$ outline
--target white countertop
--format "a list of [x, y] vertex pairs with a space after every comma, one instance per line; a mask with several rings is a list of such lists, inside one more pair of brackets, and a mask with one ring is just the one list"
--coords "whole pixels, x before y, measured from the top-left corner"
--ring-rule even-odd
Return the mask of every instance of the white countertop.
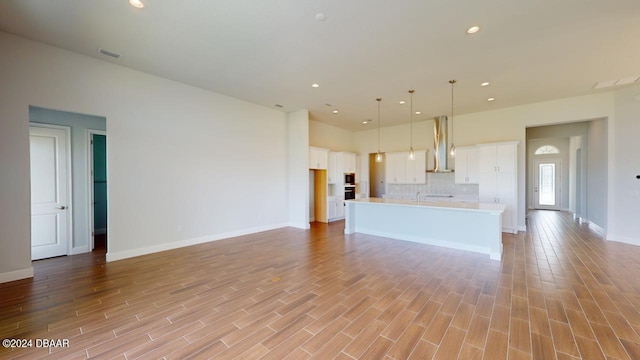
[[369, 198], [358, 199], [352, 200], [348, 200], [345, 202], [364, 203], [386, 205], [397, 205], [413, 207], [421, 207], [445, 209], [456, 210], [501, 213], [505, 211], [506, 207], [504, 204], [452, 201], [419, 201], [411, 200], [389, 199], [371, 197]]
[[[442, 202], [446, 201], [451, 202], [478, 202], [478, 195], [463, 195], [441, 194], [427, 194], [419, 193], [419, 200], [421, 201]], [[382, 198], [389, 199], [393, 199], [415, 201], [418, 194], [407, 195], [409, 194], [385, 194]]]

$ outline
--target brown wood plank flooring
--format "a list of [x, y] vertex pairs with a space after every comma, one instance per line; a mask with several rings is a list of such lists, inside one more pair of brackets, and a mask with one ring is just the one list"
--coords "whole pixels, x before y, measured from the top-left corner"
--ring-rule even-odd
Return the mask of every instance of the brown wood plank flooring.
[[562, 212], [533, 211], [530, 215], [528, 232], [515, 235], [503, 234], [504, 256], [501, 262], [491, 261], [484, 255], [358, 234], [344, 236], [343, 223], [313, 224], [311, 231], [287, 228], [109, 263], [105, 263], [104, 251], [34, 262], [35, 278], [0, 285], [0, 339], [68, 339], [70, 347], [11, 349], [0, 347], [0, 359], [54, 358], [185, 359], [192, 358], [239, 359], [640, 359], [640, 247], [603, 241], [599, 235]]

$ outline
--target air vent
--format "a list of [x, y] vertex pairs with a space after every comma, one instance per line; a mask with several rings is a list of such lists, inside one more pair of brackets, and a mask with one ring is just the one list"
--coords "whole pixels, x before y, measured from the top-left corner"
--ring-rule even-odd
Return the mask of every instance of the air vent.
[[279, 104], [275, 104], [274, 106], [279, 108], [283, 108], [283, 105]]
[[115, 59], [119, 59], [121, 56], [122, 55], [117, 53], [101, 48], [98, 49], [98, 50], [100, 54], [111, 57]]
[[636, 76], [632, 76], [632, 77], [623, 78], [619, 79], [611, 80], [600, 81], [595, 84], [593, 88], [594, 89], [600, 89], [612, 87], [616, 86], [620, 86], [632, 84], [639, 80], [640, 80], [640, 77]]

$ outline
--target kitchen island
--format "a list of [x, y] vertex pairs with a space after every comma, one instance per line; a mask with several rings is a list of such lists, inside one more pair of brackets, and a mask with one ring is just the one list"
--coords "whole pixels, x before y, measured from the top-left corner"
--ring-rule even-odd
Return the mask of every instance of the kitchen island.
[[441, 202], [431, 202], [373, 198], [345, 200], [345, 234], [360, 233], [464, 250], [488, 254], [492, 260], [500, 260], [502, 253], [502, 214], [505, 210], [505, 205], [493, 203], [458, 202], [445, 201]]

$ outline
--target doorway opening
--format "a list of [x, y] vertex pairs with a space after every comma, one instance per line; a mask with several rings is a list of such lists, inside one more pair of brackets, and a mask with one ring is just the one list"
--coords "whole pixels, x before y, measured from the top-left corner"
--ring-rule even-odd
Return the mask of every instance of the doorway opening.
[[383, 198], [386, 193], [386, 188], [385, 169], [386, 157], [384, 153], [381, 162], [375, 162], [376, 153], [371, 153], [373, 154], [369, 154], [369, 176], [370, 190], [369, 197]]
[[[61, 255], [72, 255], [90, 252], [94, 249], [94, 213], [93, 152], [92, 146], [93, 135], [101, 135], [99, 142], [106, 144], [106, 118], [104, 117], [43, 108], [29, 105], [29, 128], [65, 129], [66, 136], [40, 137], [34, 141], [30, 130], [31, 164], [31, 185], [44, 186], [40, 189], [31, 188], [32, 260]], [[95, 161], [99, 167], [97, 180], [102, 182], [102, 200], [102, 219], [106, 218], [106, 145], [97, 153], [102, 159]], [[67, 234], [63, 240], [65, 248], [64, 254], [60, 251], [41, 256], [33, 245], [55, 243], [53, 239], [64, 230]], [[59, 192], [62, 182], [57, 177], [61, 170], [54, 167], [64, 164], [58, 162], [54, 156], [62, 147], [66, 148], [65, 167], [68, 180], [66, 199]], [[106, 219], [97, 227], [106, 247], [107, 240], [106, 235]], [[35, 213], [41, 205], [57, 211], [45, 214]], [[42, 169], [34, 169], [34, 160], [37, 166], [43, 166]], [[69, 224], [64, 229], [60, 224]], [[51, 178], [59, 183], [49, 182]], [[66, 147], [62, 146], [64, 139]], [[34, 240], [34, 235], [40, 238]], [[33, 159], [36, 155], [40, 159]], [[44, 189], [49, 192], [40, 192]], [[66, 215], [67, 221], [63, 221]]]
[[89, 156], [90, 166], [88, 167], [89, 173], [90, 204], [90, 227], [91, 249], [106, 252], [107, 248], [107, 181], [106, 132], [97, 130], [89, 130], [89, 137], [90, 143], [89, 150], [90, 154]]

